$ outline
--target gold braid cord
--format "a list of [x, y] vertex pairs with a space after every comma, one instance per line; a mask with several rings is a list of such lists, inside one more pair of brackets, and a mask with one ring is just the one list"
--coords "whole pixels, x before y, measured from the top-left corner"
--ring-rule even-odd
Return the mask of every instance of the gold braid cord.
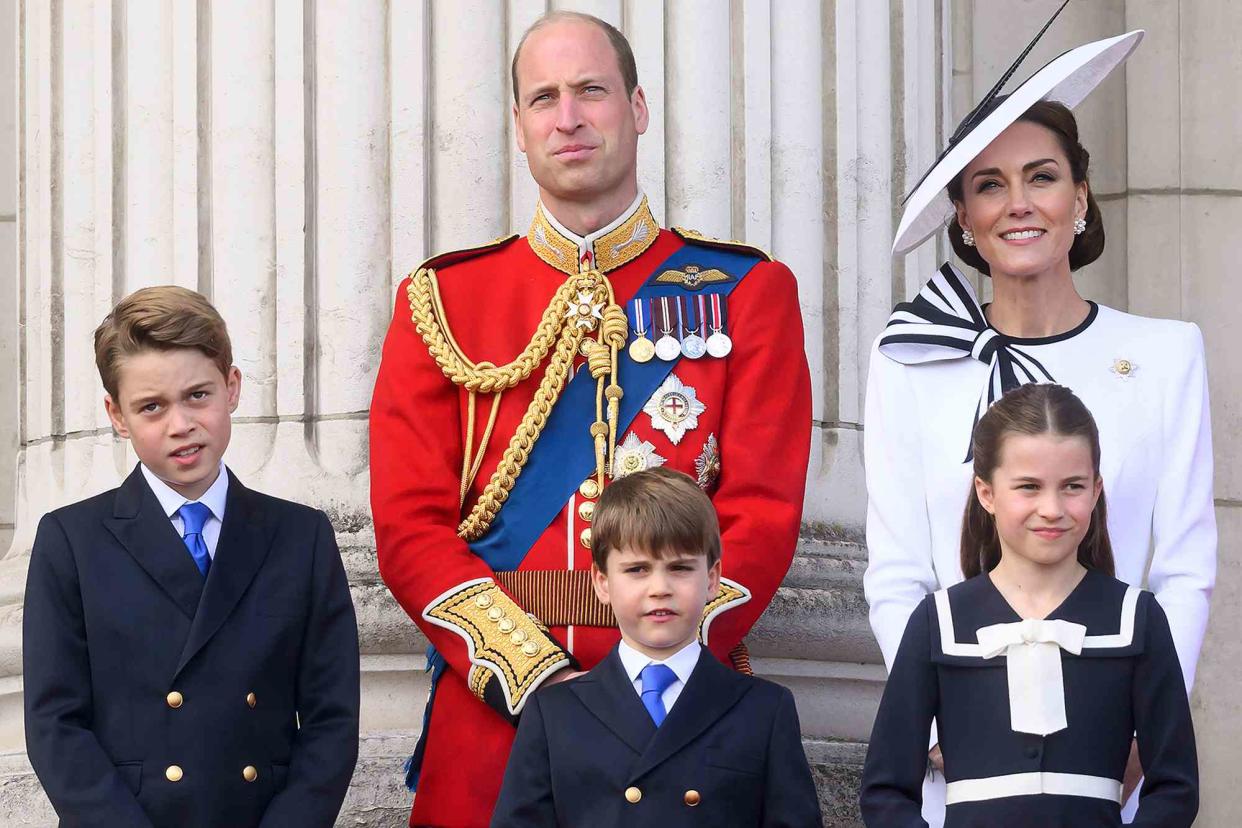
[[[461, 486], [462, 503], [479, 465], [470, 461], [474, 453], [474, 394], [483, 393], [498, 395], [526, 380], [546, 360], [548, 364], [538, 388], [497, 467], [471, 511], [460, 523], [456, 534], [469, 542], [485, 535], [516, 482], [567, 381], [575, 357], [590, 332], [597, 335], [585, 345], [589, 371], [597, 381], [596, 421], [590, 430], [596, 446], [596, 472], [602, 487], [604, 474], [615, 448], [617, 417], [622, 390], [617, 382], [617, 351], [624, 346], [629, 330], [624, 310], [615, 304], [611, 284], [598, 270], [585, 270], [566, 279], [553, 295], [530, 342], [516, 359], [505, 365], [470, 361], [453, 336], [443, 306], [434, 269], [422, 268], [411, 279], [407, 290], [413, 323], [445, 377], [471, 393], [471, 408]], [[499, 400], [493, 400], [491, 417], [477, 455], [481, 459], [491, 435]]]

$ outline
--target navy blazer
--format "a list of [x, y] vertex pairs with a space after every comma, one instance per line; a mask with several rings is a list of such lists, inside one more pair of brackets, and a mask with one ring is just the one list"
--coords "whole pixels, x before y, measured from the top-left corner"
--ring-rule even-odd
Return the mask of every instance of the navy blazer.
[[230, 473], [224, 518], [214, 560], [205, 581], [143, 476], [137, 468], [118, 489], [46, 514], [38, 527], [26, 586], [23, 647], [26, 740], [29, 758], [63, 825], [108, 828], [283, 828], [333, 825], [350, 782], [358, 750], [359, 656], [356, 623], [348, 585], [331, 526], [323, 512], [248, 490]]
[[791, 693], [780, 685], [738, 673], [724, 666], [705, 649], [667, 718], [657, 729], [628, 678], [615, 647], [603, 661], [583, 677], [539, 690], [524, 709], [491, 825], [495, 828], [647, 826], [738, 826], [776, 828], [817, 828], [822, 824], [816, 792], [802, 745], [798, 718]]

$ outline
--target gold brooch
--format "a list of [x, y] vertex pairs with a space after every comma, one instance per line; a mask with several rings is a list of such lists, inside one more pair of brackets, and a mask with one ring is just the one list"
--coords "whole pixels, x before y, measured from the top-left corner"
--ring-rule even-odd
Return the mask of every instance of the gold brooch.
[[1110, 369], [1115, 375], [1123, 379], [1127, 379], [1133, 376], [1137, 371], [1139, 366], [1131, 360], [1117, 357], [1114, 361]]

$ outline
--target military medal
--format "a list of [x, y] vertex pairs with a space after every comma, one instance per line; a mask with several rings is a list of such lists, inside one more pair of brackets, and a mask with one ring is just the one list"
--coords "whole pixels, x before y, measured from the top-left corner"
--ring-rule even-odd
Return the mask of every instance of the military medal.
[[709, 434], [702, 451], [695, 461], [695, 466], [697, 474], [697, 483], [702, 489], [706, 490], [712, 486], [718, 478], [721, 470], [721, 465], [718, 441], [714, 434]]
[[725, 326], [725, 304], [722, 296], [718, 294], [711, 294], [711, 334], [706, 341], [707, 352], [713, 357], [722, 358], [728, 355], [732, 348], [732, 339], [724, 332]]
[[675, 374], [670, 373], [663, 383], [655, 392], [644, 406], [643, 411], [651, 417], [653, 428], [665, 433], [674, 445], [679, 444], [686, 432], [698, 427], [698, 416], [706, 410], [706, 406], [698, 400], [695, 388], [683, 384]]
[[639, 363], [645, 363], [651, 360], [657, 351], [654, 345], [647, 337], [646, 318], [644, 311], [644, 301], [640, 298], [633, 300], [634, 332], [636, 338], [630, 343], [628, 350], [632, 360]]
[[637, 472], [662, 466], [667, 460], [656, 453], [654, 445], [647, 441], [640, 439], [634, 432], [630, 432], [622, 443], [617, 445], [613, 460], [612, 475], [615, 480]]
[[[696, 315], [694, 297], [677, 297], [679, 332], [682, 336], [681, 349], [682, 354], [691, 359], [700, 359], [706, 352], [706, 345], [704, 339], [698, 334], [699, 322], [702, 318], [702, 306], [700, 302], [699, 311]], [[683, 320], [683, 307], [689, 307], [686, 316], [690, 319], [687, 325]], [[701, 300], [701, 296], [696, 298]]]
[[672, 361], [678, 358], [681, 354], [680, 344], [677, 338], [673, 336], [673, 326], [672, 315], [668, 297], [660, 297], [658, 303], [655, 307], [659, 308], [658, 328], [661, 335], [660, 339], [655, 342], [655, 353], [662, 361]]

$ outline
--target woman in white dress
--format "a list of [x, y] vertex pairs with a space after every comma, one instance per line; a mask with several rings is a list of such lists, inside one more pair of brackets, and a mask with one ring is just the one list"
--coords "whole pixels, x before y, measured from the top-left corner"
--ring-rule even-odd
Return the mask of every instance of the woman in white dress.
[[[1076, 290], [1071, 273], [1095, 260], [1104, 250], [1104, 226], [1088, 180], [1089, 158], [1070, 110], [1138, 45], [1141, 31], [1081, 46], [1052, 61], [1007, 97], [996, 95], [1013, 68], [962, 124], [946, 151], [908, 200], [893, 252], [906, 253], [948, 224], [956, 255], [993, 279], [993, 302], [981, 308], [970, 283], [952, 264], [944, 264], [912, 302], [899, 304], [872, 350], [865, 411], [865, 460], [869, 501], [867, 531], [869, 562], [864, 581], [872, 627], [890, 669], [909, 616], [926, 594], [962, 581], [958, 551], [963, 507], [971, 487], [970, 440], [974, 422], [1005, 391], [1027, 382], [1054, 382], [1071, 388], [1087, 405], [1099, 425], [1117, 579], [1152, 590], [1168, 618], [1187, 688], [1192, 686], [1215, 576], [1216, 534], [1212, 489], [1211, 435], [1202, 336], [1193, 323], [1139, 317], [1085, 300]], [[943, 784], [936, 785], [934, 744], [928, 783], [924, 789], [924, 817], [932, 827], [943, 824]], [[1127, 796], [1140, 775], [1136, 753], [1127, 776]]]

